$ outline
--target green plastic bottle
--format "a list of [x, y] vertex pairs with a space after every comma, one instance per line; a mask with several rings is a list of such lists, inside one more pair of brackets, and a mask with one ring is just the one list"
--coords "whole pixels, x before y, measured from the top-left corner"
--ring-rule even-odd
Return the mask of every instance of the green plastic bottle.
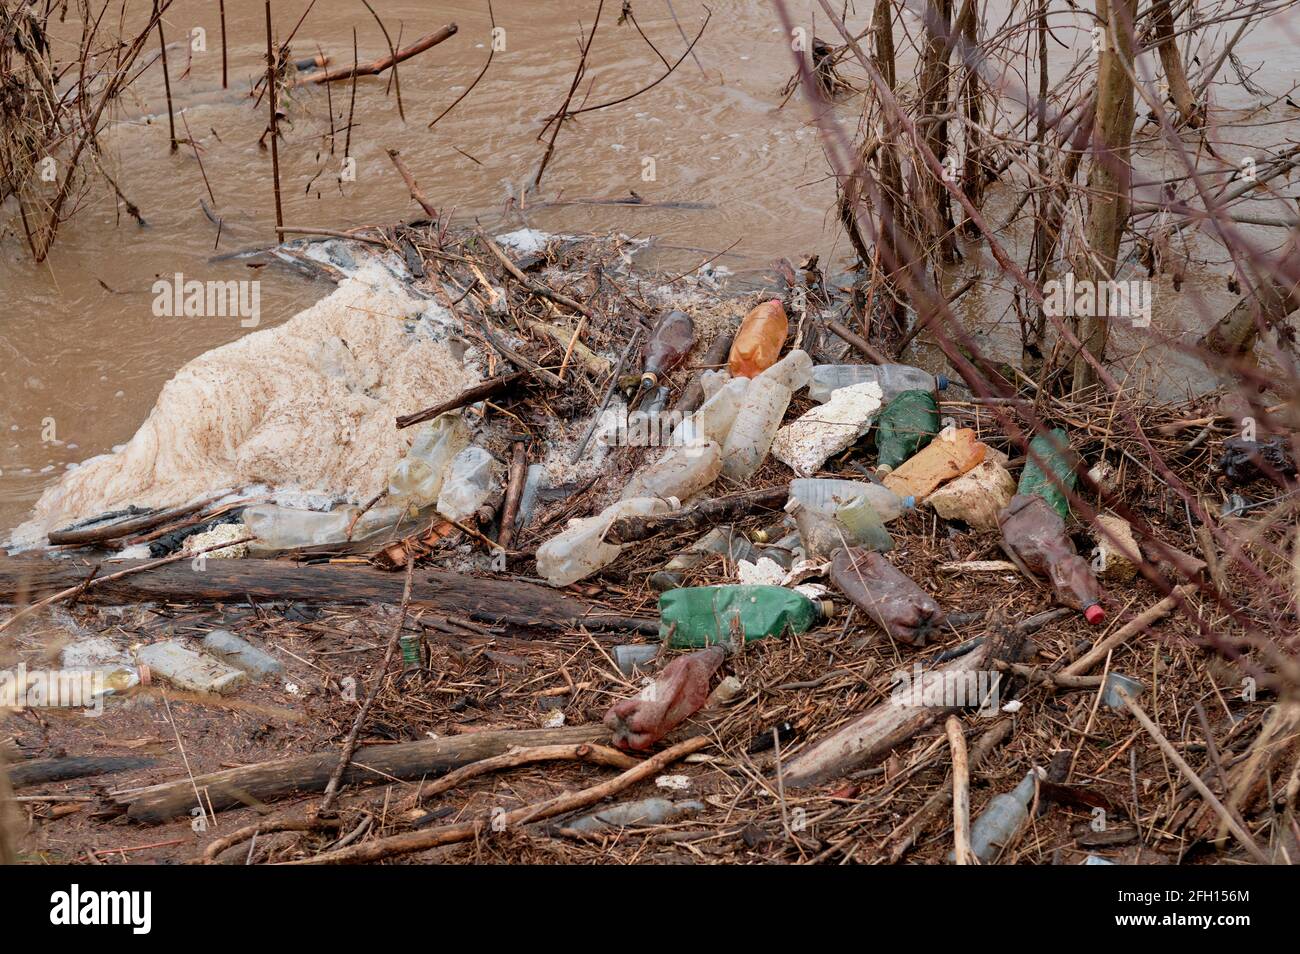
[[939, 413], [934, 395], [928, 390], [909, 390], [901, 393], [886, 406], [878, 418], [876, 442], [878, 453], [878, 466], [894, 469], [927, 445], [939, 431]]
[[1021, 475], [1017, 493], [1023, 495], [1038, 495], [1044, 498], [1063, 519], [1068, 519], [1070, 511], [1068, 496], [1059, 488], [1035, 461], [1035, 457], [1042, 461], [1067, 489], [1073, 490], [1078, 479], [1071, 463], [1071, 453], [1066, 432], [1060, 428], [1035, 436], [1029, 445], [1030, 453]]
[[660, 595], [660, 638], [675, 648], [701, 648], [716, 644], [731, 645], [733, 631], [742, 633], [745, 642], [782, 634], [788, 629], [797, 634], [809, 630], [823, 614], [822, 608], [798, 592], [783, 587], [762, 585], [723, 585], [674, 589]]

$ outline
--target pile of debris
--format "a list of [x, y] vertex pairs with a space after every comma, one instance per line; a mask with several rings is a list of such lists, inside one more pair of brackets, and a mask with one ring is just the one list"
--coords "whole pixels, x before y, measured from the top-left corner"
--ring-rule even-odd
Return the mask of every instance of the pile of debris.
[[[1242, 494], [1291, 488], [1295, 472], [1278, 418], [1260, 422], [1262, 439], [1233, 438], [1236, 416], [1215, 394], [1178, 405], [1152, 405], [1138, 392], [1091, 404], [1030, 390], [1014, 398], [983, 396], [922, 368], [865, 360], [846, 327], [853, 305], [812, 270], [774, 294], [724, 295], [711, 270], [661, 281], [632, 268], [638, 244], [622, 237], [452, 234], [420, 224], [275, 249], [340, 281], [337, 291], [289, 322], [201, 356], [176, 375], [131, 443], [76, 470], [49, 491], [14, 540], [33, 549], [0, 560], [1, 596], [17, 606], [0, 633], [0, 667], [49, 661], [94, 674], [95, 752], [140, 743], [170, 764], [130, 755], [83, 758], [92, 737], [79, 719], [9, 717], [11, 781], [73, 786], [30, 801], [26, 849], [43, 857], [355, 862], [418, 854], [430, 860], [979, 861], [1176, 863], [1215, 850], [1262, 862], [1296, 857], [1300, 692], [1294, 661], [1264, 640], [1290, 596], [1287, 531]], [[98, 848], [99, 820], [118, 816], [175, 830], [123, 849]], [[113, 788], [73, 779], [118, 773]], [[1127, 415], [1142, 420], [1134, 435], [1112, 425]], [[171, 732], [152, 740], [162, 711]]]

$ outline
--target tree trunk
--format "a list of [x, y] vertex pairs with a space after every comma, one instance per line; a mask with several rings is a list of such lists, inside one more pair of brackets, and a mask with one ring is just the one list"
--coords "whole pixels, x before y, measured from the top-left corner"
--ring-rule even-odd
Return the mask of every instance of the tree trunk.
[[[1107, 25], [1100, 55], [1097, 103], [1093, 134], [1093, 156], [1089, 176], [1089, 210], [1085, 233], [1089, 253], [1081, 277], [1096, 283], [1111, 281], [1115, 273], [1121, 239], [1129, 213], [1131, 172], [1130, 155], [1132, 131], [1135, 119], [1134, 90], [1128, 73], [1133, 67], [1133, 35], [1137, 0], [1096, 0], [1097, 19]], [[1084, 348], [1100, 363], [1104, 360], [1111, 318], [1099, 315], [1077, 319], [1077, 332]], [[1072, 380], [1075, 393], [1094, 384], [1098, 378], [1081, 353], [1074, 357]]]
[[[950, 65], [952, 21], [952, 0], [932, 0], [923, 15], [927, 39], [919, 69], [919, 81], [924, 143], [945, 167], [945, 176], [951, 168], [955, 174], [955, 158], [949, 156], [948, 120], [935, 118], [947, 114], [949, 110]], [[950, 197], [944, 182], [925, 172], [920, 173], [921, 207], [927, 223], [928, 244], [938, 251], [941, 262], [956, 262], [959, 256], [955, 241]]]
[[1260, 277], [1254, 290], [1245, 296], [1201, 338], [1201, 346], [1217, 354], [1232, 356], [1244, 355], [1252, 350], [1260, 332], [1267, 330], [1300, 308], [1300, 240], [1293, 240], [1288, 250], [1269, 274]]
[[1155, 32], [1159, 42], [1158, 52], [1165, 72], [1170, 94], [1178, 113], [1177, 124], [1198, 128], [1202, 123], [1202, 113], [1191, 88], [1174, 34], [1174, 22], [1171, 10], [1171, 0], [1156, 0], [1153, 10]]

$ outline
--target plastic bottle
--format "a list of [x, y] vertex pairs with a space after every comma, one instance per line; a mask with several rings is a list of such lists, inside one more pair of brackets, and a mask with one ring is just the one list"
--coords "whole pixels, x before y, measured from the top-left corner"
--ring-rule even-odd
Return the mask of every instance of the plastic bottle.
[[[672, 434], [671, 443], [680, 446], [704, 440], [712, 440], [723, 446], [731, 429], [750, 383], [748, 378], [730, 378], [721, 372], [714, 380], [716, 384], [706, 385], [707, 397], [699, 408], [679, 424]], [[704, 372], [707, 376], [716, 372]]]
[[636, 515], [647, 516], [678, 508], [679, 503], [676, 499], [635, 498], [619, 501], [607, 507], [598, 515], [571, 520], [566, 530], [542, 544], [535, 553], [538, 572], [552, 586], [566, 586], [586, 577], [614, 561], [622, 551], [622, 546], [605, 542], [603, 538], [610, 525], [619, 517]]
[[898, 364], [869, 365], [852, 364], [848, 365], [818, 365], [813, 368], [808, 393], [810, 398], [820, 403], [827, 403], [836, 389], [870, 382], [879, 384], [882, 391], [882, 399], [886, 404], [908, 390], [943, 391], [948, 387], [949, 381], [945, 375], [936, 376], [916, 367]]
[[1023, 495], [1036, 494], [1044, 498], [1063, 519], [1068, 518], [1070, 511], [1068, 496], [1056, 485], [1035, 459], [1036, 456], [1061, 482], [1068, 490], [1073, 490], [1078, 479], [1071, 463], [1072, 453], [1069, 448], [1067, 433], [1058, 427], [1045, 434], [1038, 434], [1030, 441], [1028, 458], [1022, 471], [1017, 493]]
[[442, 485], [445, 471], [452, 458], [469, 444], [469, 432], [458, 412], [451, 412], [418, 426], [418, 431], [406, 456], [396, 464], [389, 478], [388, 501], [403, 504], [411, 510], [418, 510], [436, 503]]
[[658, 386], [662, 376], [679, 365], [690, 351], [696, 341], [693, 320], [685, 313], [675, 309], [661, 316], [656, 322], [642, 350], [643, 358], [643, 373], [641, 377], [641, 386], [643, 390]]
[[661, 594], [659, 601], [660, 617], [660, 639], [675, 648], [698, 648], [716, 644], [727, 645], [783, 634], [787, 629], [796, 634], [809, 630], [827, 610], [796, 591], [777, 586], [751, 586], [727, 585], [676, 589]]
[[944, 614], [938, 603], [880, 553], [858, 548], [843, 548], [833, 557], [830, 574], [832, 581], [851, 602], [879, 624], [891, 637], [911, 645], [923, 646], [931, 633], [943, 622]]
[[282, 550], [340, 542], [346, 539], [347, 529], [358, 510], [354, 507], [345, 507], [326, 512], [293, 509], [271, 504], [260, 504], [245, 508], [242, 515], [244, 526], [257, 538], [249, 543], [251, 550]]
[[758, 305], [745, 316], [735, 337], [730, 352], [728, 364], [731, 375], [736, 376], [754, 378], [777, 362], [788, 332], [788, 319], [779, 299], [772, 299]]
[[887, 552], [893, 549], [894, 543], [881, 517], [867, 497], [863, 496], [854, 499], [836, 510], [835, 515], [837, 521], [848, 531], [850, 544], [879, 552]]
[[1088, 622], [1095, 625], [1105, 620], [1105, 612], [1100, 603], [1100, 588], [1087, 561], [1077, 554], [1073, 543], [1066, 533], [1064, 520], [1043, 496], [1036, 494], [1017, 494], [998, 516], [1004, 542], [1030, 571], [1047, 576], [1061, 604], [1082, 611]]
[[141, 663], [148, 666], [152, 674], [160, 677], [178, 688], [192, 691], [221, 693], [232, 691], [245, 681], [245, 673], [213, 658], [195, 653], [176, 640], [149, 644], [138, 651], [138, 658]]
[[708, 698], [711, 678], [726, 657], [725, 648], [717, 645], [673, 659], [660, 673], [653, 683], [635, 697], [617, 702], [604, 714], [603, 723], [611, 729], [613, 744], [624, 750], [645, 751], [687, 718], [699, 710]]
[[482, 447], [470, 446], [459, 452], [451, 461], [447, 468], [437, 501], [437, 512], [446, 518], [455, 521], [462, 520], [475, 512], [492, 491], [494, 474], [497, 468], [495, 458]]
[[271, 677], [277, 677], [283, 673], [284, 667], [281, 662], [255, 646], [226, 630], [216, 629], [205, 635], [201, 643], [205, 651], [219, 661], [244, 671], [256, 679]]
[[790, 482], [790, 496], [798, 500], [811, 509], [829, 514], [835, 514], [840, 508], [857, 499], [864, 498], [869, 502], [882, 521], [889, 522], [915, 506], [915, 498], [908, 496], [901, 497], [882, 485], [868, 482], [828, 478], [796, 478]]
[[687, 500], [714, 482], [721, 471], [721, 449], [717, 443], [712, 440], [688, 446], [672, 448], [664, 456], [635, 473], [625, 487], [620, 499], [639, 497], [674, 497], [680, 500]]
[[971, 470], [983, 460], [987, 449], [977, 438], [973, 429], [949, 429], [883, 479], [884, 485], [899, 495], [911, 495], [921, 501], [941, 484]]
[[675, 571], [691, 569], [706, 561], [712, 554], [721, 554], [733, 562], [743, 559], [753, 562], [758, 558], [751, 541], [728, 524], [710, 530], [681, 553], [677, 554], [665, 564], [664, 571]]
[[[993, 797], [971, 826], [970, 839], [971, 853], [983, 864], [989, 864], [996, 858], [1004, 846], [1010, 842], [1028, 819], [1028, 808], [1034, 796], [1036, 771], [1031, 770], [1019, 784], [1009, 793], [1003, 793]], [[949, 852], [949, 862], [955, 861], [955, 852]]]
[[750, 382], [723, 447], [723, 473], [732, 480], [745, 481], [755, 473], [766, 458], [794, 391], [806, 385], [811, 367], [811, 359], [803, 350], [794, 350]]
[[851, 544], [852, 537], [848, 529], [841, 525], [834, 516], [810, 509], [796, 499], [789, 499], [784, 509], [793, 516], [799, 531], [799, 537], [807, 559], [818, 561], [825, 561], [830, 559], [836, 551]]
[[898, 395], [887, 404], [877, 418], [876, 444], [878, 453], [877, 471], [893, 470], [928, 444], [939, 431], [940, 423], [937, 404], [932, 393], [927, 390], [909, 390]]

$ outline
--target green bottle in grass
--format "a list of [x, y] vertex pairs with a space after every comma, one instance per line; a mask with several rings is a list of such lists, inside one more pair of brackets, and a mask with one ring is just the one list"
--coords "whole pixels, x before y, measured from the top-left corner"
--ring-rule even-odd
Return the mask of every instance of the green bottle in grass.
[[800, 593], [780, 586], [760, 585], [721, 585], [673, 589], [661, 594], [659, 602], [660, 614], [660, 638], [675, 648], [701, 648], [716, 644], [729, 645], [768, 637], [782, 635], [787, 629], [796, 634], [807, 631], [824, 615], [829, 615], [828, 605], [815, 603]]
[[940, 423], [937, 404], [933, 393], [927, 390], [909, 390], [901, 393], [886, 405], [877, 420], [876, 444], [878, 452], [878, 466], [893, 470], [927, 445], [938, 432]]
[[[1036, 434], [1029, 446], [1030, 453], [1022, 471], [1017, 493], [1023, 495], [1038, 495], [1044, 498], [1063, 519], [1068, 519], [1070, 511], [1068, 496], [1052, 480], [1048, 472], [1055, 474], [1066, 489], [1073, 490], [1078, 479], [1072, 465], [1073, 453], [1069, 447], [1067, 433], [1058, 427], [1045, 434]], [[1047, 472], [1036, 462], [1035, 458], [1047, 467]]]

